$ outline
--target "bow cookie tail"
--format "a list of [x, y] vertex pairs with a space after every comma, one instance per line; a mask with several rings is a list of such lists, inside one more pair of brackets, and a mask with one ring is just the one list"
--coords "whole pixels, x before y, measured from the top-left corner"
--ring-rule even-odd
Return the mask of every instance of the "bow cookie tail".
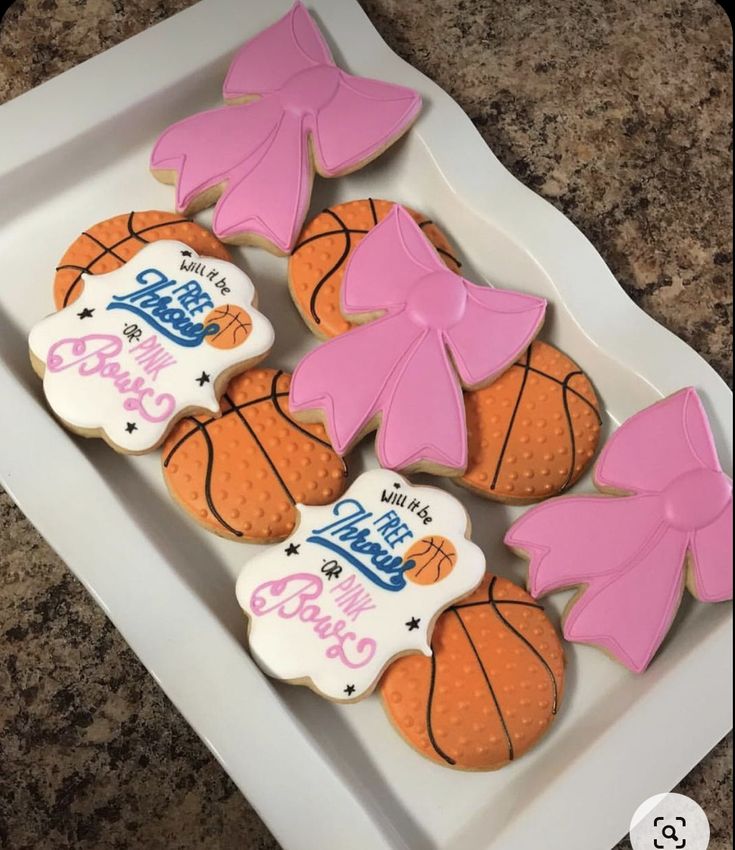
[[397, 363], [401, 362], [420, 338], [420, 332], [400, 315], [386, 317], [356, 328], [321, 345], [312, 351], [299, 363], [294, 372], [290, 389], [289, 408], [303, 421], [323, 421], [335, 450], [342, 456], [364, 435], [376, 427], [378, 413], [383, 410]]
[[176, 203], [178, 211], [188, 215], [217, 202], [213, 223], [214, 232], [225, 241], [236, 243], [254, 242], [282, 255], [292, 248], [304, 217], [311, 187], [311, 170], [306, 146], [298, 117], [284, 113], [274, 99], [266, 97], [260, 100], [244, 104], [227, 106], [196, 114], [170, 126], [157, 141], [151, 157], [151, 171], [162, 182], [176, 184]]
[[580, 592], [571, 602], [564, 619], [564, 635], [568, 641], [597, 645], [635, 673], [646, 669], [666, 634], [678, 607], [683, 592], [688, 535], [662, 523], [659, 499], [655, 496], [634, 496], [622, 498], [604, 496], [558, 497], [530, 510], [508, 530], [505, 541], [508, 546], [529, 560], [529, 590], [536, 599], [556, 590], [578, 588]]

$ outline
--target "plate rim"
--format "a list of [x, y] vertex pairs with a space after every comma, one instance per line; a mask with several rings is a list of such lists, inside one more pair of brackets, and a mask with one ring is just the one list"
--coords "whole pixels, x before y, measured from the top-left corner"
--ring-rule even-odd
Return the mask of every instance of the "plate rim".
[[[166, 641], [159, 635], [151, 651], [151, 636], [129, 609], [123, 612], [115, 605], [116, 584], [100, 567], [101, 552], [79, 552], [78, 542], [53, 517], [54, 498], [63, 498], [63, 487], [83, 471], [98, 485], [100, 504], [114, 506], [113, 495], [102, 474], [67, 435], [62, 468], [41, 498], [18, 450], [0, 457], [0, 479], [8, 492], [93, 596], [167, 695], [224, 767], [285, 848], [331, 847], [330, 838], [360, 828], [353, 847], [388, 849], [409, 846], [390, 819], [372, 817], [370, 791], [358, 781], [344, 787], [314, 743], [302, 734], [284, 704], [271, 697], [272, 686], [257, 670], [234, 636], [226, 632], [191, 587], [184, 587], [158, 552], [152, 564], [148, 545], [130, 516], [124, 519], [132, 550], [158, 571], [178, 602], [167, 618]], [[513, 177], [495, 157], [465, 113], [442, 89], [391, 51], [355, 0], [310, 0], [333, 43], [357, 42], [346, 65], [353, 70], [420, 88], [428, 102], [414, 130], [424, 141], [445, 179], [479, 215], [487, 215], [493, 197], [503, 197], [501, 224], [553, 280], [564, 281], [564, 301], [587, 337], [664, 395], [695, 383], [713, 420], [720, 450], [731, 464], [732, 396], [724, 380], [692, 349], [630, 301], [597, 251], [569, 219]], [[568, 850], [587, 848], [593, 835], [610, 847], [627, 829], [627, 819], [649, 790], [668, 790], [732, 727], [732, 682], [704, 675], [704, 657], [732, 661], [732, 612], [685, 657], [678, 669], [663, 669], [639, 711], [631, 712], [601, 737], [578, 769], [579, 787], [557, 789], [557, 795], [575, 793], [577, 812], [574, 825], [560, 817], [554, 795], [546, 794], [528, 805], [529, 816], [478, 846], [524, 849], [541, 817], [554, 826]], [[191, 47], [191, 67], [223, 63], [222, 56], [285, 11], [291, 3], [254, 4], [227, 0], [204, 0], [0, 107], [0, 186], [55, 149], [74, 143], [82, 127], [88, 130], [135, 106], [151, 94], [151, 65], [134, 61], [140, 50], [159, 51], [154, 66], [157, 90], [174, 88], [182, 73], [171, 59], [182, 43]], [[185, 612], [203, 617], [218, 647], [218, 675], [230, 670], [233, 677], [226, 688], [231, 704], [219, 707], [215, 729], [203, 717], [194, 686], [177, 676], [179, 651], [169, 645], [173, 637], [186, 638]], [[663, 759], [646, 774], [631, 771], [620, 754], [621, 731], [637, 742], [664, 697], [675, 700], [676, 723], [682, 726], [693, 714], [709, 716], [685, 740], [686, 746]], [[34, 394], [8, 370], [0, 370], [0, 390], [15, 403], [0, 407], [0, 418], [7, 445], [24, 445], [30, 432], [57, 434], [59, 428], [37, 403]], [[236, 736], [222, 730], [243, 727], [240, 699], [248, 701], [249, 722], [263, 722], [272, 734], [248, 738], [248, 765], [234, 764], [230, 754]], [[601, 819], [593, 778], [603, 773], [621, 790]], [[75, 106], [62, 113], [53, 144], [37, 128], [51, 105], [73, 101]], [[79, 93], [95, 93], [101, 80], [125, 72], [126, 87], [115, 89], [101, 105]], [[263, 781], [273, 757], [289, 759], [288, 782]], [[319, 782], [340, 805], [332, 805], [331, 820], [309, 817], [320, 805]], [[161, 588], [142, 608], [161, 621], [159, 606], [167, 597]], [[40, 464], [55, 462], [51, 439], [34, 448]], [[644, 354], [643, 339], [654, 342], [659, 355], [652, 360]], [[563, 248], [572, 244], [576, 253], [572, 269]], [[458, 137], [466, 148], [462, 158], [453, 153]], [[81, 523], [85, 519], [72, 507], [70, 519]], [[678, 684], [686, 678], [690, 686], [681, 694]], [[242, 30], [232, 24], [232, 17], [244, 23]], [[284, 799], [291, 817], [281, 815]], [[200, 668], [206, 682], [206, 658]]]

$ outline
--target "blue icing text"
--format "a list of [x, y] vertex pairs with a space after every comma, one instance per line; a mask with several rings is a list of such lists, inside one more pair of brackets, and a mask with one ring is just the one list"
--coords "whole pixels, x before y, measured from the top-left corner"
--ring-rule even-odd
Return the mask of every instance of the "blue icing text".
[[107, 310], [122, 309], [134, 313], [163, 335], [180, 345], [187, 347], [198, 347], [206, 337], [219, 333], [219, 326], [215, 323], [204, 324], [192, 321], [192, 317], [214, 307], [211, 297], [195, 279], [180, 283], [156, 268], [148, 268], [137, 274], [136, 281], [143, 287], [123, 295], [113, 295]]
[[[358, 570], [373, 583], [389, 591], [400, 591], [406, 584], [404, 573], [414, 567], [414, 562], [393, 554], [392, 550], [398, 544], [415, 535], [392, 509], [371, 523], [373, 513], [365, 509], [357, 499], [344, 499], [334, 504], [333, 513], [338, 519], [327, 525], [313, 530], [307, 540], [338, 554]], [[372, 538], [377, 533], [380, 540]]]

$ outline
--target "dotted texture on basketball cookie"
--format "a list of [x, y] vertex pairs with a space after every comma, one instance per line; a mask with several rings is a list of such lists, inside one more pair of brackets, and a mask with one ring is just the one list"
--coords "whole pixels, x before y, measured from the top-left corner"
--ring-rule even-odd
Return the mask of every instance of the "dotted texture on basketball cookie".
[[549, 344], [537, 339], [511, 368], [489, 386], [465, 394], [468, 440], [468, 463], [466, 471], [458, 482], [487, 498], [513, 504], [525, 504], [563, 493], [576, 482], [593, 460], [601, 432], [601, 419], [598, 399], [589, 379], [570, 358]]
[[244, 373], [231, 381], [220, 403], [220, 417], [202, 415], [181, 420], [173, 430], [162, 447], [163, 474], [174, 500], [199, 524], [218, 535], [245, 542], [267, 542], [283, 539], [293, 531], [297, 516], [296, 504], [320, 505], [330, 503], [340, 496], [346, 487], [346, 466], [333, 450], [321, 425], [301, 425], [290, 416], [287, 398], [291, 375], [274, 369], [256, 368]]
[[522, 756], [546, 733], [561, 705], [564, 686], [564, 657], [559, 637], [540, 606], [526, 592], [508, 580], [488, 575], [475, 592], [443, 613], [437, 622], [431, 640], [432, 657], [407, 656], [394, 662], [385, 673], [379, 688], [387, 714], [400, 734], [424, 756], [442, 765], [465, 770], [495, 770]]
[[[395, 202], [370, 198], [351, 201], [325, 209], [306, 224], [289, 259], [288, 274], [291, 295], [305, 322], [319, 338], [332, 338], [356, 326], [342, 315], [340, 303], [342, 282], [347, 262], [366, 234], [388, 214]], [[451, 271], [458, 272], [461, 266], [455, 250], [436, 224], [420, 212], [404, 207], [415, 220]]]
[[128, 262], [144, 245], [161, 240], [176, 240], [184, 243], [200, 255], [230, 260], [229, 251], [210, 231], [180, 214], [161, 211], [142, 211], [122, 214], [98, 223], [84, 231], [67, 249], [57, 265], [53, 288], [54, 302], [57, 309], [61, 309], [73, 303], [80, 295], [84, 287], [83, 274], [107, 274]]

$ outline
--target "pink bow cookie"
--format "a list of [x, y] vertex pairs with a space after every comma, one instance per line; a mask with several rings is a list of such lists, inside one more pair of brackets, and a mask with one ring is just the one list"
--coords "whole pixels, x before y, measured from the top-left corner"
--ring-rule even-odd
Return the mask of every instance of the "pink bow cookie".
[[151, 156], [151, 169], [162, 182], [176, 182], [176, 209], [189, 213], [206, 206], [221, 192], [212, 223], [217, 236], [229, 241], [261, 241], [283, 253], [289, 253], [302, 226], [309, 203], [313, 173], [312, 160], [319, 174], [330, 178], [348, 173], [378, 155], [406, 131], [420, 110], [421, 98], [415, 90], [346, 73], [336, 66], [318, 27], [299, 1], [283, 18], [246, 43], [235, 56], [222, 89], [226, 100], [240, 102], [193, 115], [167, 128], [157, 141]]
[[398, 204], [358, 245], [347, 264], [342, 287], [342, 310], [349, 318], [377, 318], [319, 346], [301, 361], [294, 372], [290, 392], [290, 409], [311, 419], [317, 410], [324, 418], [335, 451], [343, 455], [365, 433], [379, 424], [376, 450], [382, 467], [400, 470], [428, 470], [452, 475], [461, 473], [467, 462], [467, 435], [461, 386], [482, 386], [509, 367], [533, 340], [544, 318], [546, 302], [540, 298], [473, 284], [448, 269], [410, 215]]
[[721, 469], [706, 414], [695, 390], [688, 387], [634, 415], [613, 434], [600, 456], [595, 472], [595, 485], [609, 496], [559, 497], [526, 512], [507, 532], [505, 543], [530, 558], [529, 590], [536, 598], [558, 589], [577, 586], [584, 588], [565, 614], [564, 635], [570, 641], [599, 645], [635, 673], [645, 670], [665, 637], [679, 605], [685, 581], [691, 593], [705, 603], [732, 599], [733, 518], [732, 481]]

